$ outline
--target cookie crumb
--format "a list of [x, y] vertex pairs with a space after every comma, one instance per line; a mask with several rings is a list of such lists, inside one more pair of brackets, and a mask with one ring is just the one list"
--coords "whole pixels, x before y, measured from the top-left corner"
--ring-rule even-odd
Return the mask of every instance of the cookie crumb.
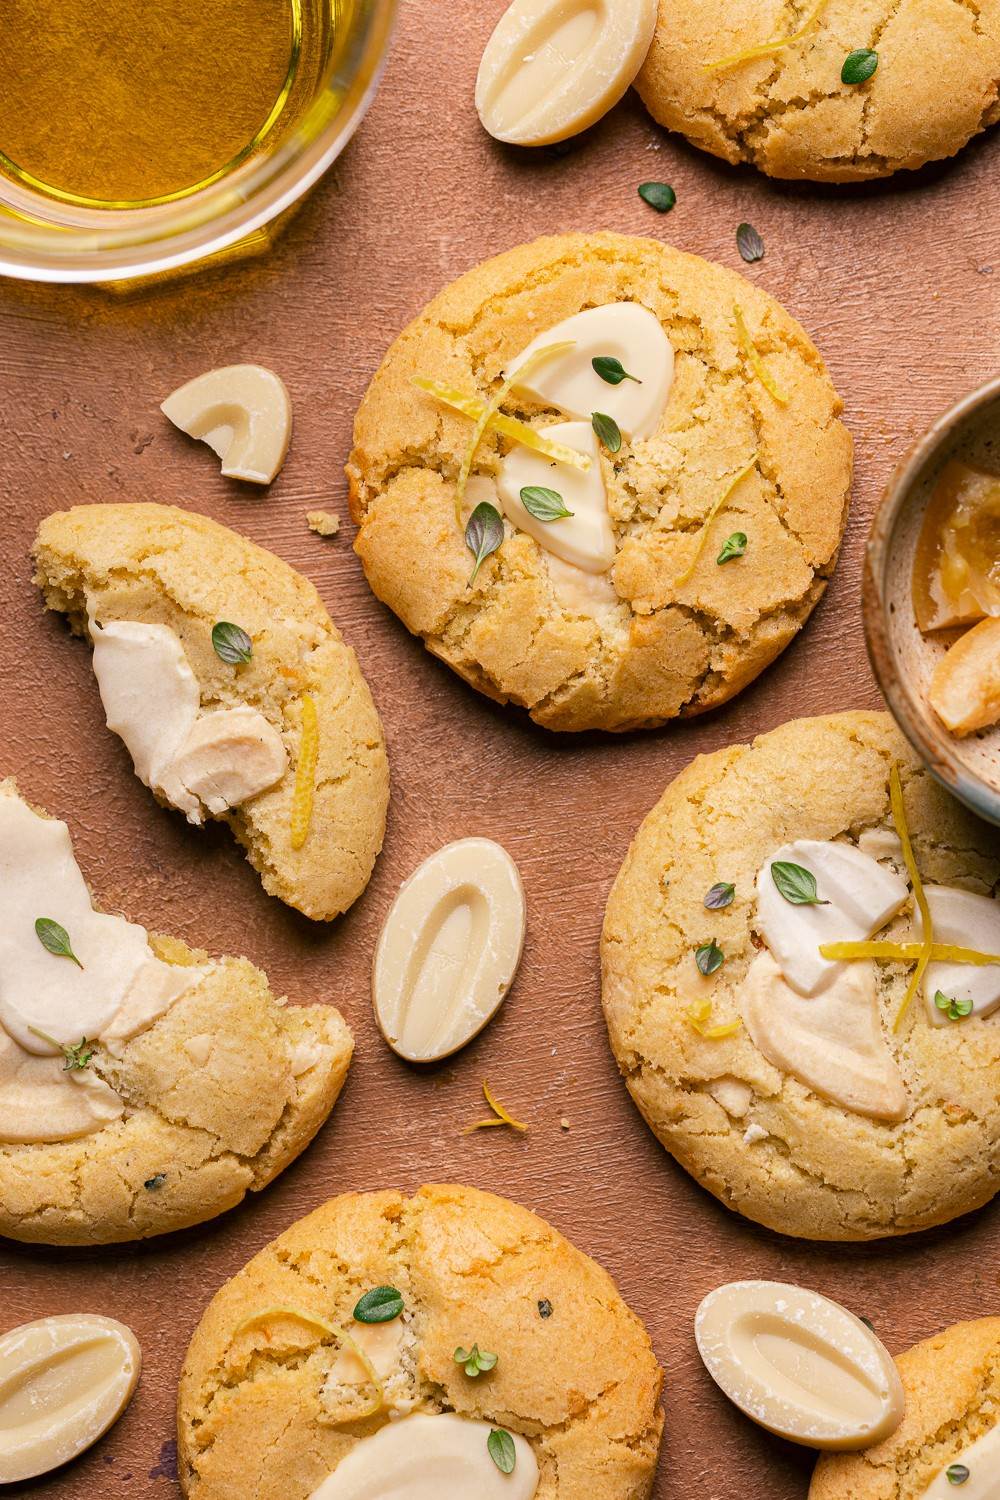
[[570, 1122], [568, 1118], [562, 1117], [560, 1120], [560, 1129], [565, 1132], [570, 1131]]
[[322, 510], [315, 510], [307, 513], [306, 517], [309, 528], [317, 534], [323, 537], [331, 537], [336, 535], [340, 528], [340, 520], [333, 512]]

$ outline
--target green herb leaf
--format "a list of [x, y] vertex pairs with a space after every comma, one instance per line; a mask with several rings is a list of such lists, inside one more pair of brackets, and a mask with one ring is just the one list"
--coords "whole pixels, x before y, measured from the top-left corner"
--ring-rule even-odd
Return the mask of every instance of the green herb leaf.
[[709, 890], [704, 899], [705, 909], [714, 910], [726, 908], [732, 903], [735, 895], [735, 884], [721, 882], [716, 884]]
[[562, 497], [557, 491], [541, 486], [527, 486], [520, 489], [520, 500], [529, 514], [541, 521], [548, 522], [574, 515], [566, 507]]
[[76, 956], [72, 949], [69, 937], [65, 929], [53, 919], [44, 917], [36, 920], [34, 924], [36, 935], [44, 948], [53, 955], [68, 958], [82, 970], [84, 966]]
[[819, 899], [815, 876], [809, 871], [794, 863], [783, 861], [774, 861], [770, 867], [771, 876], [776, 887], [785, 900], [794, 905], [824, 905], [830, 902]]
[[84, 1036], [79, 1044], [67, 1045], [63, 1048], [64, 1058], [63, 1071], [81, 1071], [88, 1067], [96, 1049], [96, 1044], [90, 1042]]
[[504, 1474], [509, 1474], [513, 1472], [516, 1464], [516, 1448], [511, 1434], [503, 1429], [493, 1429], [488, 1437], [487, 1444], [489, 1455], [498, 1469]]
[[973, 1002], [970, 998], [960, 999], [949, 996], [937, 989], [934, 999], [935, 1006], [947, 1015], [950, 1020], [957, 1021], [971, 1014], [973, 1007]]
[[214, 624], [211, 637], [213, 648], [221, 660], [230, 665], [246, 664], [251, 660], [253, 652], [253, 643], [247, 632], [237, 625], [224, 621]]
[[149, 1191], [155, 1191], [159, 1189], [166, 1180], [166, 1173], [158, 1173], [143, 1182], [144, 1188]]
[[861, 84], [871, 78], [877, 69], [879, 60], [876, 50], [865, 48], [851, 51], [844, 61], [841, 73], [841, 79], [843, 83], [851, 85]]
[[967, 1482], [970, 1477], [970, 1469], [965, 1465], [960, 1463], [956, 1463], [949, 1466], [946, 1471], [946, 1477], [949, 1483], [953, 1485], [961, 1485]]
[[537, 1304], [540, 1317], [546, 1319], [552, 1316], [553, 1309], [551, 1301], [547, 1299], [540, 1299]]
[[721, 968], [725, 960], [723, 953], [714, 940], [695, 949], [696, 964], [699, 970], [704, 976], [709, 976]]
[[616, 454], [620, 451], [622, 443], [622, 434], [616, 421], [606, 414], [596, 412], [592, 414], [592, 426], [599, 440], [611, 454]]
[[732, 560], [742, 557], [745, 553], [748, 541], [747, 534], [740, 532], [734, 532], [726, 540], [717, 558], [717, 564], [722, 565]]
[[359, 1300], [353, 1311], [353, 1320], [367, 1324], [377, 1324], [392, 1321], [402, 1313], [404, 1306], [404, 1301], [400, 1292], [392, 1286], [378, 1286], [365, 1293]]
[[492, 1370], [498, 1362], [498, 1355], [479, 1350], [478, 1344], [474, 1344], [469, 1351], [460, 1346], [456, 1349], [453, 1357], [456, 1363], [463, 1365], [467, 1376], [471, 1378], [477, 1378], [479, 1374]]
[[669, 185], [662, 182], [649, 181], [639, 185], [638, 193], [642, 200], [659, 213], [668, 213], [675, 205], [677, 200], [675, 190]]
[[859, 1315], [859, 1319], [871, 1332], [875, 1333], [875, 1325], [869, 1318], [863, 1315]]
[[765, 252], [764, 242], [755, 227], [744, 221], [738, 227], [736, 234], [736, 241], [739, 252], [744, 261], [748, 263], [753, 263], [763, 259]]
[[613, 386], [617, 386], [627, 379], [642, 385], [641, 380], [625, 371], [620, 361], [616, 358], [608, 356], [597, 356], [592, 361], [592, 367], [601, 379]]
[[475, 580], [484, 561], [499, 549], [504, 539], [504, 526], [499, 512], [491, 503], [484, 501], [477, 505], [470, 516], [465, 532], [465, 543], [475, 559], [475, 566], [467, 583], [470, 587]]

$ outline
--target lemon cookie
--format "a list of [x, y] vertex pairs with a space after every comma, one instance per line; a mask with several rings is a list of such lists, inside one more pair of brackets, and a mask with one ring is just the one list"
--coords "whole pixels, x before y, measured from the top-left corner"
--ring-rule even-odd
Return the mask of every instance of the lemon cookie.
[[670, 786], [641, 826], [609, 898], [602, 943], [603, 999], [612, 1046], [631, 1093], [653, 1131], [681, 1164], [728, 1206], [777, 1231], [808, 1238], [861, 1241], [941, 1224], [990, 1200], [1000, 1180], [1000, 905], [994, 896], [1000, 876], [997, 836], [936, 785], [885, 714], [857, 712], [791, 722], [754, 741], [697, 758]]
[[836, 558], [847, 510], [852, 454], [838, 399], [820, 357], [802, 329], [773, 299], [732, 272], [653, 241], [605, 233], [540, 239], [479, 266], [442, 292], [392, 345], [359, 410], [348, 473], [359, 554], [374, 592], [459, 675], [492, 698], [523, 705], [538, 723], [556, 730], [623, 729], [659, 723], [719, 705], [754, 678], [795, 635], [821, 595]]
[[354, 1046], [340, 1012], [329, 1006], [288, 1007], [271, 993], [266, 976], [244, 958], [215, 958], [94, 908], [65, 824], [31, 808], [8, 779], [0, 791], [0, 1234], [27, 1242], [82, 1245], [139, 1239], [202, 1222], [265, 1186], [304, 1149], [330, 1112], [346, 1078]]
[[650, 1494], [661, 1430], [660, 1373], [646, 1333], [605, 1272], [539, 1218], [515, 1203], [464, 1186], [424, 1186], [412, 1197], [389, 1191], [339, 1196], [297, 1223], [253, 1259], [212, 1299], [188, 1350], [179, 1390], [180, 1479], [189, 1500], [242, 1500], [249, 1491], [262, 1500], [359, 1500], [391, 1494], [401, 1500], [450, 1500], [473, 1495], [495, 1500], [640, 1500]]
[[35, 541], [36, 578], [49, 608], [66, 613], [74, 631], [89, 638], [109, 726], [122, 736], [138, 774], [162, 803], [182, 810], [193, 824], [215, 817], [228, 822], [269, 892], [316, 920], [332, 919], [364, 891], [382, 842], [388, 797], [388, 770], [381, 724], [353, 651], [345, 645], [312, 585], [283, 561], [203, 516], [156, 504], [83, 505], [46, 518]]
[[819, 1461], [809, 1492], [809, 1500], [942, 1500], [957, 1495], [972, 1500], [994, 1500], [1000, 1492], [1000, 1316], [959, 1323], [907, 1350], [896, 1361], [907, 1398], [903, 1422], [890, 1438], [859, 1454], [825, 1456]]
[[661, 0], [653, 43], [637, 81], [637, 89], [655, 120], [730, 163], [748, 161], [773, 177], [846, 182], [882, 177], [951, 156], [1000, 115], [1000, 2], [967, 3], [955, 0], [742, 0]]

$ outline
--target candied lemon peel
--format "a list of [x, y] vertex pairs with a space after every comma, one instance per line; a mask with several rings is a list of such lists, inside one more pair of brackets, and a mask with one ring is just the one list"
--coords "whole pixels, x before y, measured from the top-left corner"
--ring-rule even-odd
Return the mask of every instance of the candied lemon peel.
[[[885, 939], [853, 942], [835, 942], [820, 945], [819, 951], [822, 957], [834, 961], [873, 959], [904, 962], [916, 962], [924, 951], [923, 943], [896, 943]], [[1000, 965], [1000, 954], [992, 954], [947, 943], [932, 943], [930, 961], [965, 964], [977, 966]]]
[[788, 404], [788, 395], [783, 390], [767, 368], [748, 330], [742, 308], [736, 303], [733, 310], [737, 337], [741, 349], [758, 379], [775, 401], [780, 405], [784, 406]]
[[[583, 471], [589, 470], [592, 462], [588, 455], [548, 438], [528, 424], [495, 411], [490, 417], [487, 426], [504, 436], [559, 463], [567, 464]], [[425, 377], [415, 376], [413, 384], [453, 410], [475, 421], [481, 417], [488, 404], [481, 397], [463, 392], [459, 388]]]
[[509, 1112], [496, 1098], [492, 1092], [486, 1079], [482, 1086], [484, 1096], [488, 1105], [494, 1112], [494, 1117], [477, 1121], [466, 1127], [463, 1133], [468, 1134], [483, 1128], [508, 1127], [525, 1134], [529, 1128], [526, 1123], [516, 1120]]
[[828, 1], [818, 0], [800, 27], [787, 37], [775, 38], [721, 58], [703, 63], [703, 71], [714, 72], [738, 65], [747, 61], [770, 56], [791, 46], [804, 39], [816, 24]]
[[309, 694], [304, 694], [301, 699], [302, 717], [302, 728], [291, 811], [291, 844], [294, 851], [303, 848], [308, 836], [312, 816], [319, 748], [319, 732], [318, 717], [314, 698]]
[[914, 854], [906, 816], [899, 767], [893, 764], [890, 774], [890, 798], [893, 821], [901, 844], [905, 866], [910, 877], [915, 902], [920, 914], [922, 924], [921, 951], [901, 1006], [893, 1024], [893, 1031], [899, 1030], [930, 961], [933, 944], [933, 928], [931, 914]]
[[697, 534], [696, 543], [693, 555], [687, 567], [674, 581], [675, 589], [689, 582], [704, 549], [712, 522], [731, 498], [740, 484], [753, 470], [757, 463], [758, 455], [755, 451], [750, 460], [729, 482], [727, 486], [713, 503]]
[[738, 1017], [729, 1022], [714, 1024], [710, 1024], [713, 1006], [711, 1000], [705, 999], [689, 1006], [685, 1013], [687, 1021], [699, 1035], [708, 1040], [721, 1040], [733, 1035], [742, 1027], [742, 1020]]
[[328, 1336], [338, 1337], [340, 1332], [337, 1327], [315, 1314], [309, 1313], [290, 1305], [271, 1305], [252, 1314], [239, 1323], [233, 1332], [233, 1339], [253, 1327], [262, 1325], [276, 1317], [286, 1317], [291, 1318], [320, 1330]]

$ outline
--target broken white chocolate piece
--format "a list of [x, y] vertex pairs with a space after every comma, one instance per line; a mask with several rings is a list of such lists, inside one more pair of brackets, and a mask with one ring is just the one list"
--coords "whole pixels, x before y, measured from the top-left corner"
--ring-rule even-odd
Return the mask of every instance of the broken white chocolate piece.
[[657, 0], [544, 0], [513, 0], [488, 41], [478, 72], [475, 101], [484, 128], [499, 141], [534, 147], [563, 140], [595, 123], [625, 94], [643, 63], [653, 37], [657, 13]]
[[[549, 436], [593, 458], [588, 472], [557, 463], [518, 445], [503, 459], [496, 484], [504, 513], [512, 524], [533, 537], [549, 553], [587, 574], [605, 574], [616, 558], [616, 542], [608, 512], [606, 493], [599, 458], [596, 437], [589, 422], [561, 423], [542, 429]], [[522, 488], [541, 487], [557, 491], [570, 515], [548, 522], [531, 515], [521, 498]]]
[[181, 431], [208, 444], [222, 460], [222, 475], [259, 484], [269, 484], [283, 465], [289, 446], [292, 428], [292, 406], [287, 390], [278, 375], [259, 365], [241, 364], [216, 369], [194, 378], [173, 392], [161, 405], [161, 410]]
[[885, 1439], [899, 1426], [906, 1408], [903, 1387], [893, 1359], [872, 1331], [855, 1314], [812, 1290], [781, 1282], [747, 1281], [723, 1285], [702, 1300], [695, 1317], [695, 1335], [701, 1357], [713, 1379], [731, 1401], [758, 1425], [797, 1444], [828, 1450], [850, 1450], [868, 1447]]
[[746, 1115], [753, 1101], [754, 1091], [748, 1083], [732, 1076], [722, 1076], [708, 1084], [708, 1091], [711, 1095], [732, 1118], [740, 1119]]
[[449, 1413], [436, 1415], [417, 1413], [386, 1425], [355, 1444], [340, 1461], [334, 1472], [313, 1492], [309, 1500], [472, 1500], [533, 1500], [539, 1481], [538, 1465], [530, 1444], [518, 1434], [511, 1434], [516, 1458], [511, 1474], [504, 1474], [490, 1456], [488, 1444], [494, 1425]]
[[609, 572], [596, 573], [588, 572], [547, 551], [545, 560], [555, 596], [561, 607], [571, 613], [591, 616], [599, 620], [603, 618], [621, 602], [613, 583]]
[[[844, 972], [845, 964], [823, 958], [819, 951], [820, 944], [867, 939], [882, 927], [905, 903], [909, 894], [907, 883], [896, 874], [850, 844], [800, 839], [781, 848], [764, 863], [757, 876], [757, 928], [778, 963], [787, 983], [804, 996], [816, 995]], [[781, 894], [772, 875], [772, 866], [778, 862], [799, 865], [815, 877], [820, 905], [793, 904]]]
[[882, 824], [862, 831], [857, 838], [857, 847], [864, 854], [879, 861], [885, 860], [893, 864], [901, 871], [905, 868], [902, 845], [898, 835], [894, 829]]
[[[575, 314], [539, 335], [510, 364], [505, 375], [512, 376], [546, 345], [568, 342], [573, 345], [564, 353], [542, 360], [517, 387], [543, 403], [590, 424], [595, 412], [612, 417], [626, 437], [640, 439], [653, 437], [670, 395], [674, 372], [674, 352], [663, 326], [655, 315], [641, 304], [624, 302], [604, 305]], [[594, 359], [617, 359], [628, 377], [613, 385], [601, 377], [593, 366]], [[552, 427], [546, 434], [560, 441], [558, 430]]]
[[211, 813], [217, 815], [242, 804], [275, 784], [284, 774], [289, 760], [281, 737], [260, 711], [245, 706], [203, 714], [195, 723], [171, 762], [170, 773]]
[[[377, 1324], [351, 1323], [347, 1331], [353, 1344], [369, 1362], [380, 1380], [385, 1380], [394, 1372], [399, 1362], [404, 1326], [399, 1317]], [[363, 1361], [351, 1344], [344, 1343], [330, 1369], [327, 1379], [327, 1384], [364, 1385], [372, 1378]]]
[[874, 962], [861, 961], [841, 966], [843, 970], [820, 994], [805, 998], [788, 985], [770, 952], [762, 951], [753, 959], [742, 985], [742, 1013], [748, 1032], [761, 1054], [779, 1070], [796, 1078], [808, 1088], [848, 1110], [876, 1119], [899, 1121], [906, 1116], [908, 1105], [905, 1083], [882, 1030], [877, 998]]
[[376, 1019], [386, 1041], [401, 1057], [414, 1062], [434, 1061], [452, 1054], [473, 1039], [498, 1010], [512, 982], [522, 955], [525, 926], [525, 899], [517, 867], [502, 847], [486, 838], [470, 838], [447, 845], [430, 856], [402, 886], [386, 918], [376, 948], [373, 971], [373, 1000]]
[[[0, 1144], [34, 1144], [75, 1139], [96, 1132], [123, 1115], [124, 1106], [120, 1097], [89, 1068], [78, 1070], [65, 1070], [62, 1056], [36, 1056], [21, 1047], [0, 1027]], [[0, 1473], [2, 1469], [2, 1420], [0, 1416]]]
[[[925, 892], [930, 910], [935, 942], [969, 948], [985, 954], [1000, 954], [1000, 901], [955, 887], [925, 886]], [[934, 1002], [939, 991], [953, 1000], [972, 1000], [971, 1015], [985, 1017], [1000, 1008], [1000, 965], [974, 965], [962, 963], [933, 962], [927, 966], [923, 988], [928, 1017], [936, 1025], [949, 1025], [949, 1018]], [[923, 933], [918, 912], [916, 918], [917, 934]]]
[[[924, 1500], [942, 1500], [959, 1495], [965, 1500], [1000, 1500], [1000, 1420], [994, 1426], [970, 1446], [951, 1457], [924, 1493]], [[968, 1478], [949, 1479], [948, 1475], [956, 1464], [968, 1471]]]
[[46, 1473], [75, 1458], [98, 1440], [122, 1414], [137, 1385], [141, 1364], [140, 1348], [134, 1334], [122, 1323], [94, 1314], [69, 1314], [49, 1317], [11, 1329], [0, 1338], [0, 1484], [24, 1481]]

